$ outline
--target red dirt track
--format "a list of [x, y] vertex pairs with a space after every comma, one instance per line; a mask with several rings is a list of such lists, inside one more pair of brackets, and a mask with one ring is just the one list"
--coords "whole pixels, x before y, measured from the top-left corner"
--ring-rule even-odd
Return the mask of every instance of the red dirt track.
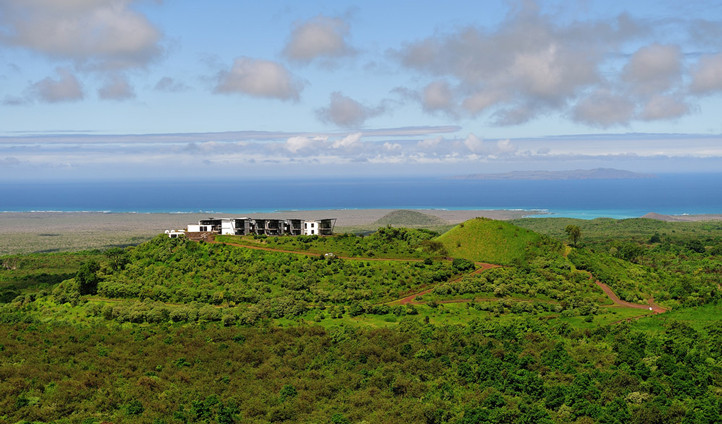
[[[420, 304], [420, 302], [415, 302], [414, 299], [418, 296], [422, 296], [433, 291], [433, 288], [423, 290], [425, 291], [415, 293], [396, 301], [390, 303], [398, 303], [402, 305], [409, 304]], [[474, 264], [478, 267], [472, 274], [477, 274], [491, 268], [500, 267], [500, 265], [485, 263], [478, 262]], [[453, 280], [448, 281], [450, 282], [457, 281], [464, 277], [460, 276]]]
[[621, 300], [607, 285], [599, 281], [595, 281], [595, 284], [600, 287], [615, 305], [638, 309], [652, 310], [656, 314], [667, 312], [667, 310], [653, 303], [653, 299], [650, 299], [650, 305], [645, 305], [635, 304]]

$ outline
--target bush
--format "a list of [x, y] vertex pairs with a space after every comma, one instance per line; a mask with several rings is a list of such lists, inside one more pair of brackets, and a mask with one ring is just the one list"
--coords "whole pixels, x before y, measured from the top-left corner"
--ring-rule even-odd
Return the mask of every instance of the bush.
[[452, 268], [457, 272], [461, 272], [472, 271], [476, 269], [474, 262], [467, 259], [459, 258], [454, 258], [452, 264]]

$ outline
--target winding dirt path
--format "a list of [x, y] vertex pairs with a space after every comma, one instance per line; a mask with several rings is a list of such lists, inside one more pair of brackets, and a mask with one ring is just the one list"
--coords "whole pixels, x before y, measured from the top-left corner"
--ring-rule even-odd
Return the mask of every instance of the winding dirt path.
[[655, 304], [653, 298], [649, 300], [649, 305], [642, 305], [629, 302], [621, 300], [613, 291], [610, 287], [596, 279], [595, 284], [600, 287], [615, 305], [631, 308], [639, 309], [650, 310], [656, 314], [667, 312], [667, 309], [661, 307]]
[[[435, 289], [433, 287], [419, 292], [414, 293], [403, 298], [388, 303], [397, 304], [403, 305], [408, 304], [420, 304], [423, 302], [417, 302], [413, 300], [418, 296], [422, 296], [429, 293]], [[500, 267], [500, 265], [485, 263], [478, 262], [474, 264], [478, 267], [475, 271], [468, 275], [478, 274], [488, 269], [493, 268]], [[464, 276], [464, 274], [453, 279], [447, 282], [453, 282], [461, 280]], [[441, 303], [452, 303], [447, 301], [440, 302]]]

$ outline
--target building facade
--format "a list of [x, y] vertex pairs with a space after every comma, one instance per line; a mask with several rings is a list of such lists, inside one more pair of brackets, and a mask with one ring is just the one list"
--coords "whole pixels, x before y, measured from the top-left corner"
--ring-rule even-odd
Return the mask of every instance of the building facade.
[[332, 235], [335, 226], [336, 218], [330, 218], [317, 220], [285, 219], [274, 218], [270, 219], [264, 218], [253, 218], [244, 217], [240, 218], [210, 218], [201, 220], [196, 224], [188, 224], [187, 233], [212, 233], [224, 235], [264, 235], [269, 236], [292, 235], [319, 235], [323, 236]]

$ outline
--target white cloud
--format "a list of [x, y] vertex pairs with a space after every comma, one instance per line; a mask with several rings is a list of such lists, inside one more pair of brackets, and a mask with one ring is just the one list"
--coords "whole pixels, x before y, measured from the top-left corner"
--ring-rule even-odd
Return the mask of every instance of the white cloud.
[[291, 100], [298, 101], [305, 84], [296, 77], [283, 65], [273, 61], [240, 57], [235, 60], [230, 71], [223, 71], [218, 74], [215, 93], [229, 94], [234, 93], [247, 95], [259, 98], [273, 98], [286, 101]]
[[332, 147], [336, 149], [339, 148], [350, 148], [358, 145], [360, 141], [363, 134], [361, 132], [357, 132], [349, 135], [338, 140], [333, 143]]
[[428, 112], [443, 111], [448, 112], [452, 112], [454, 108], [454, 97], [449, 84], [445, 81], [435, 81], [428, 84], [424, 89], [422, 93], [421, 100], [423, 109]]
[[[284, 148], [292, 153], [307, 152], [315, 152], [326, 145], [328, 140], [328, 136], [294, 136], [288, 138], [284, 144]], [[249, 143], [244, 143], [243, 148], [251, 144]]]
[[110, 70], [143, 67], [160, 56], [163, 52], [161, 45], [162, 34], [146, 17], [132, 8], [133, 0], [78, 0], [68, 1], [46, 0], [3, 0], [0, 4], [0, 43], [15, 47], [24, 48], [57, 59], [71, 60], [79, 66], [90, 69]]
[[466, 138], [463, 143], [466, 148], [472, 152], [477, 154], [486, 153], [488, 149], [486, 147], [483, 141], [476, 136], [471, 132]]
[[55, 79], [48, 77], [31, 85], [29, 89], [31, 96], [45, 102], [51, 103], [66, 102], [82, 100], [84, 96], [83, 91], [79, 82], [75, 76], [67, 68], [57, 68], [56, 72], [59, 78]]
[[682, 71], [681, 52], [679, 46], [671, 45], [661, 45], [656, 43], [651, 45], [642, 47], [634, 53], [629, 61], [622, 71], [622, 79], [631, 84], [633, 91], [644, 95], [659, 94], [665, 92], [681, 81]]
[[443, 138], [442, 136], [438, 136], [438, 137], [430, 139], [425, 139], [421, 141], [418, 142], [417, 145], [420, 149], [429, 150], [427, 149], [432, 149], [439, 145], [442, 140], [443, 142]]
[[315, 143], [315, 141], [309, 137], [299, 136], [290, 137], [286, 142], [284, 147], [289, 151], [293, 153], [297, 153], [298, 151], [312, 147]]
[[502, 90], [482, 90], [474, 93], [465, 99], [462, 103], [463, 108], [473, 115], [476, 115], [483, 112], [489, 108], [503, 101], [506, 95]]
[[121, 101], [127, 100], [135, 98], [135, 93], [133, 88], [125, 77], [117, 74], [109, 77], [105, 84], [98, 90], [98, 94], [101, 99]]
[[497, 141], [496, 146], [494, 153], [498, 155], [507, 155], [513, 153], [517, 151], [517, 147], [512, 143], [510, 139], [501, 140]]
[[347, 128], [359, 127], [363, 125], [366, 120], [384, 113], [385, 109], [382, 105], [375, 107], [368, 107], [357, 101], [338, 92], [332, 92], [329, 107], [317, 109], [316, 113], [319, 120], [325, 123], [328, 123]]
[[692, 81], [689, 89], [694, 93], [702, 95], [722, 91], [722, 53], [718, 53], [713, 55], [706, 55], [701, 58], [692, 72]]
[[341, 18], [320, 15], [303, 22], [297, 22], [282, 53], [290, 60], [303, 63], [308, 63], [318, 58], [332, 59], [355, 54], [355, 50], [349, 46], [347, 39], [349, 31], [349, 25]]
[[[670, 22], [636, 20], [624, 13], [613, 19], [579, 20], [560, 19], [559, 12], [544, 13], [537, 1], [513, 2], [506, 19], [493, 27], [468, 26], [444, 32], [440, 30], [428, 37], [405, 44], [389, 53], [404, 67], [418, 72], [431, 81], [419, 92], [397, 87], [395, 91], [419, 103], [427, 114], [441, 111], [466, 118], [484, 114], [493, 124], [505, 126], [520, 125], [542, 116], [553, 114], [572, 117], [576, 122], [595, 127], [626, 125], [635, 120], [673, 120], [690, 112], [694, 107], [684, 85], [687, 69], [684, 52], [678, 43], [694, 33], [683, 20]], [[691, 93], [704, 94], [722, 90], [722, 54], [703, 56], [691, 74]], [[659, 37], [657, 30], [669, 31], [672, 27], [679, 31], [673, 35]], [[626, 49], [634, 48], [625, 64]], [[709, 33], [714, 25], [708, 25], [703, 33]], [[459, 108], [455, 98], [462, 99]]]
[[525, 114], [516, 113], [516, 119], [498, 119], [499, 123], [517, 124], [522, 116], [526, 121], [549, 110], [561, 110], [582, 90], [599, 82], [598, 64], [603, 58], [604, 51], [623, 33], [634, 33], [620, 23], [598, 25], [592, 24], [585, 28], [574, 23], [564, 26], [552, 21], [551, 17], [541, 14], [534, 2], [525, 2], [494, 30], [474, 27], [468, 27], [446, 34], [441, 33], [417, 42], [411, 43], [391, 53], [406, 67], [435, 77], [442, 76], [456, 79], [459, 83], [459, 90], [467, 96], [462, 106], [472, 115], [498, 107], [527, 110]]
[[612, 93], [606, 90], [598, 90], [579, 101], [574, 108], [573, 113], [573, 119], [578, 122], [591, 126], [604, 128], [616, 125], [623, 125], [628, 123], [635, 115], [635, 103], [628, 98], [624, 96]]
[[386, 142], [383, 145], [383, 149], [390, 152], [398, 152], [402, 150], [402, 146], [398, 143], [394, 143]]
[[649, 121], [654, 120], [660, 120], [673, 119], [688, 114], [690, 111], [690, 107], [681, 99], [671, 96], [658, 95], [651, 97], [644, 107], [640, 115], [640, 119]]

